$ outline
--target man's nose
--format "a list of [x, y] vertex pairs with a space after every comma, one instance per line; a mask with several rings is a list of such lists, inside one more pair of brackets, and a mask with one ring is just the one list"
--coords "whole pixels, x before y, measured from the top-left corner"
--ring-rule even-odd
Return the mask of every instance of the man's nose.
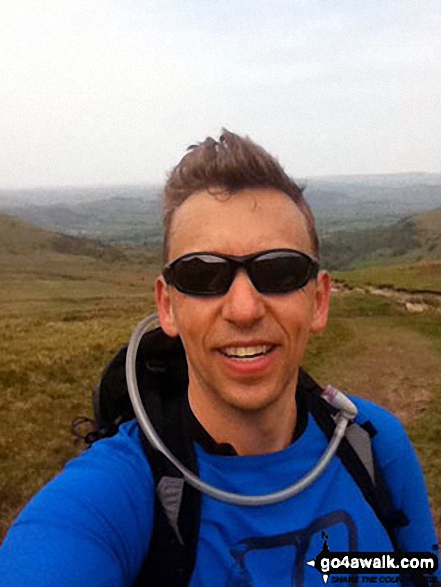
[[223, 300], [222, 315], [224, 319], [241, 327], [247, 327], [251, 326], [265, 315], [265, 304], [262, 295], [257, 291], [244, 270], [239, 270], [236, 275], [234, 280]]

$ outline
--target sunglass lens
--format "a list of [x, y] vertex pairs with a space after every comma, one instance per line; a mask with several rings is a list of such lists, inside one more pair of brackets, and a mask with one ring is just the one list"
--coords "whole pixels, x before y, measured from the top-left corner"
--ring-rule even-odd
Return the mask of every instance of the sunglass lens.
[[297, 290], [303, 287], [307, 282], [309, 278], [311, 262], [308, 257], [292, 252], [276, 252], [265, 254], [255, 259], [252, 264], [252, 278], [256, 288], [262, 293], [284, 293]]
[[230, 267], [227, 261], [211, 255], [196, 255], [183, 258], [175, 265], [174, 270], [175, 277], [174, 280], [176, 288], [184, 293], [196, 295], [215, 295], [227, 293], [232, 280]]

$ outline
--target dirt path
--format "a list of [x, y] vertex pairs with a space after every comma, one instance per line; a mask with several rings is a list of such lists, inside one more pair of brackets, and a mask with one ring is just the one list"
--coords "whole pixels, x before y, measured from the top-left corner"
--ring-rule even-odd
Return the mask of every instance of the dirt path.
[[386, 287], [380, 288], [366, 285], [362, 287], [353, 287], [341, 282], [333, 282], [333, 291], [338, 294], [354, 292], [377, 295], [393, 299], [406, 308], [409, 313], [422, 313], [428, 311], [433, 311], [441, 314], [441, 293], [429, 292], [410, 292]]
[[337, 363], [328, 367], [325, 374], [327, 380], [336, 384], [343, 390], [358, 396], [373, 400], [396, 414], [405, 425], [424, 411], [432, 398], [432, 391], [436, 385], [441, 385], [441, 363], [439, 355], [422, 335], [399, 327], [387, 328], [373, 319], [359, 318], [351, 321], [351, 326], [354, 330], [355, 342], [346, 354], [341, 354]]

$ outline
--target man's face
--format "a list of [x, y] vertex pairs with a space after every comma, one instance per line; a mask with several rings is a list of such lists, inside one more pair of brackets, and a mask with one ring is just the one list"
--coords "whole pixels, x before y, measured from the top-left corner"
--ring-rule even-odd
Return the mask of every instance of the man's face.
[[[325, 327], [329, 302], [330, 283], [328, 275], [322, 272], [302, 289], [291, 293], [264, 295], [256, 290], [245, 272], [240, 269], [227, 293], [223, 296], [197, 297], [184, 294], [165, 284], [161, 276], [156, 283], [156, 297], [161, 324], [165, 332], [171, 336], [180, 336], [186, 352], [189, 371], [189, 396], [207, 399], [212, 406], [248, 411], [262, 410], [293, 395], [297, 381], [298, 369], [304, 354], [310, 332], [319, 332]], [[206, 192], [195, 193], [175, 212], [170, 239], [170, 261], [190, 252], [211, 252], [240, 256], [271, 249], [286, 248], [299, 250], [313, 256], [311, 242], [303, 215], [287, 195], [273, 189], [247, 189], [228, 197], [216, 197]]]

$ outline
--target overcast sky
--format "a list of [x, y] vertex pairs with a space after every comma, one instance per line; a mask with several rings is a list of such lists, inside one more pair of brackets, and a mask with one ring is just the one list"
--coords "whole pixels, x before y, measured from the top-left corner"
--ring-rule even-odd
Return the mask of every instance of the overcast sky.
[[0, 187], [64, 186], [162, 182], [167, 171], [179, 160], [187, 146], [210, 135], [218, 135], [222, 126], [255, 139], [279, 158], [291, 174], [298, 178], [335, 174], [392, 173], [414, 171], [441, 172], [441, 0], [131, 0], [4, 0], [0, 1]]

